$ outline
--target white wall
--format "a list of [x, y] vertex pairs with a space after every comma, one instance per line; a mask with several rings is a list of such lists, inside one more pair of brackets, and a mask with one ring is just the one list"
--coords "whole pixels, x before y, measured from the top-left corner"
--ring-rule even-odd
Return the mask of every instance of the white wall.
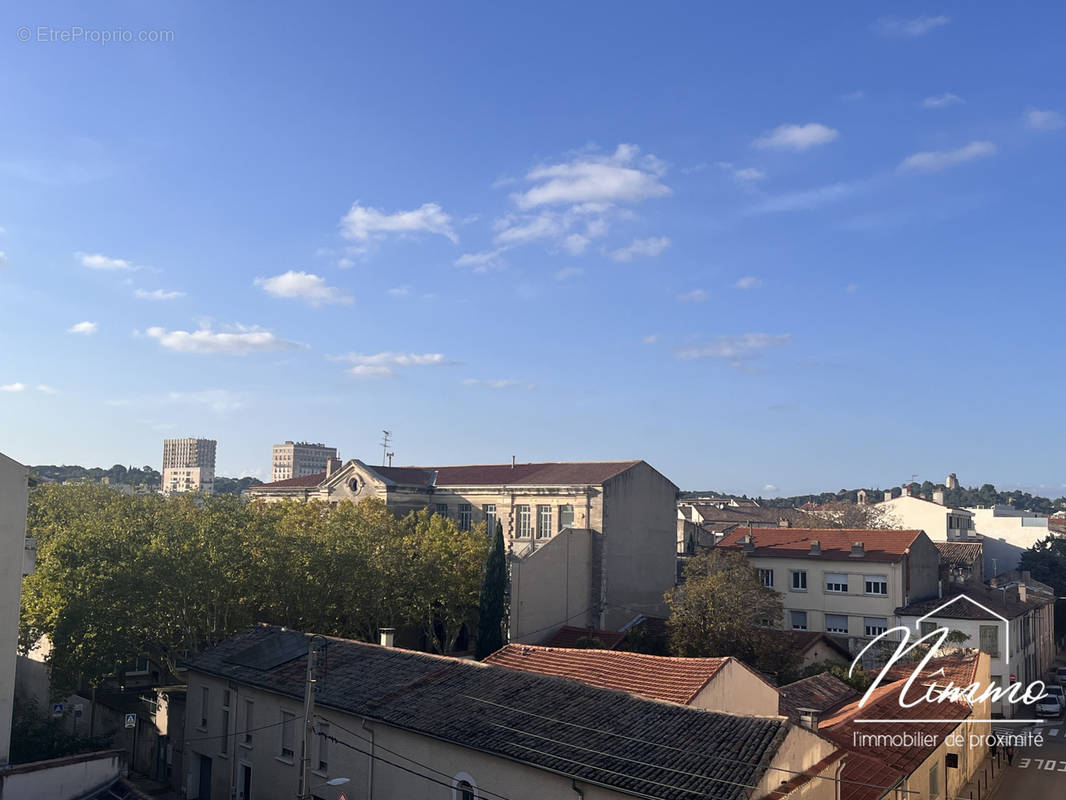
[[36, 762], [39, 766], [21, 765], [0, 771], [0, 797], [16, 800], [35, 798], [47, 798], [51, 800], [75, 800], [108, 785], [125, 773], [124, 754], [116, 750], [57, 759], [47, 762]]
[[28, 493], [28, 469], [0, 453], [0, 765], [9, 762], [11, 724], [17, 649], [21, 583], [23, 574]]

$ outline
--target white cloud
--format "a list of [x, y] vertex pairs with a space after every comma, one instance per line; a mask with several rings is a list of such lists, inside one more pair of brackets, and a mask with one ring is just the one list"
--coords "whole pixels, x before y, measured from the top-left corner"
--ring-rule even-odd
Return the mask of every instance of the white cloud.
[[1033, 108], [1026, 111], [1025, 120], [1027, 127], [1038, 130], [1054, 130], [1066, 127], [1066, 116], [1056, 111], [1050, 110], [1042, 110]]
[[133, 271], [141, 268], [126, 260], [110, 257], [100, 254], [90, 254], [76, 251], [75, 256], [84, 267], [97, 270], [114, 271]]
[[340, 224], [342, 236], [348, 239], [363, 242], [390, 234], [405, 234], [426, 233], [442, 235], [454, 243], [458, 243], [458, 237], [452, 229], [452, 219], [438, 203], [426, 203], [416, 209], [388, 214], [377, 209], [355, 203], [342, 219]]
[[411, 353], [382, 352], [375, 354], [352, 353], [340, 356], [331, 356], [331, 360], [348, 362], [354, 365], [347, 372], [357, 377], [371, 378], [390, 377], [395, 374], [395, 369], [399, 368], [419, 366], [435, 366], [447, 363], [444, 355], [439, 353]]
[[807, 210], [811, 210], [847, 197], [855, 191], [855, 187], [850, 184], [841, 182], [813, 189], [787, 193], [774, 197], [769, 198], [750, 210], [750, 213], [772, 213]]
[[68, 332], [82, 335], [91, 335], [98, 331], [98, 324], [90, 321], [83, 321], [71, 326], [68, 330]]
[[6, 266], [8, 260], [6, 255], [4, 251], [0, 251], [0, 267]]
[[578, 277], [584, 273], [583, 269], [575, 267], [568, 267], [557, 271], [554, 276], [556, 280], [563, 281]]
[[495, 250], [463, 254], [454, 261], [455, 265], [461, 267], [470, 267], [474, 273], [483, 273], [504, 268], [505, 264], [500, 256], [509, 248], [503, 247]]
[[975, 141], [957, 149], [945, 151], [929, 151], [912, 154], [903, 160], [898, 167], [899, 171], [933, 172], [949, 168], [976, 159], [990, 156], [996, 154], [996, 148], [993, 143], [985, 141]]
[[275, 351], [300, 347], [302, 345], [280, 339], [271, 332], [255, 326], [245, 326], [237, 325], [231, 330], [216, 332], [205, 326], [193, 332], [180, 330], [168, 331], [158, 326], [149, 328], [144, 332], [147, 336], [158, 340], [162, 347], [179, 352], [206, 354], [245, 355], [251, 353]]
[[960, 96], [952, 93], [946, 93], [941, 95], [926, 97], [922, 103], [923, 107], [930, 109], [937, 109], [957, 104], [961, 104], [965, 102]]
[[660, 337], [658, 333], [654, 333], [646, 336], [641, 339], [642, 343], [648, 345], [657, 343]]
[[784, 124], [767, 133], [753, 141], [753, 146], [762, 149], [789, 149], [797, 151], [803, 151], [813, 147], [829, 143], [838, 138], [838, 131], [818, 123], [809, 123], [805, 124]]
[[630, 245], [611, 252], [610, 257], [616, 261], [627, 262], [639, 257], [656, 257], [671, 245], [669, 237], [654, 237], [644, 239], [634, 239]]
[[405, 285], [406, 286], [393, 287], [388, 290], [388, 294], [395, 296], [405, 296], [409, 295], [410, 291], [410, 287]]
[[339, 288], [328, 286], [324, 278], [307, 272], [291, 270], [285, 273], [268, 278], [256, 278], [254, 283], [269, 294], [282, 298], [297, 298], [305, 301], [312, 306], [318, 306], [324, 304], [352, 304], [352, 297]]
[[136, 289], [134, 293], [138, 298], [156, 301], [161, 301], [177, 299], [185, 296], [186, 292], [176, 291], [171, 291], [160, 289], [150, 290]]
[[495, 225], [497, 232], [495, 239], [498, 243], [510, 245], [519, 245], [542, 239], [554, 239], [562, 237], [572, 224], [572, 220], [561, 214], [549, 211], [544, 211], [536, 215], [506, 216], [497, 221]]
[[678, 294], [675, 298], [680, 302], [690, 302], [694, 303], [703, 302], [707, 300], [709, 296], [708, 291], [698, 288], [687, 292]]
[[778, 492], [778, 487], [772, 484], [768, 483], [763, 486], [762, 491], [768, 493], [774, 493]]
[[733, 285], [735, 289], [748, 290], [759, 288], [763, 286], [763, 281], [755, 276], [745, 276], [736, 281]]
[[16, 382], [4, 385], [0, 385], [0, 391], [9, 392], [21, 392], [25, 390], [26, 386], [20, 382]]
[[50, 386], [43, 384], [38, 384], [36, 388], [39, 392], [50, 395], [55, 395], [60, 394], [58, 390]]
[[714, 359], [729, 360], [733, 366], [739, 366], [741, 362], [759, 357], [763, 351], [788, 345], [792, 339], [791, 334], [746, 333], [741, 335], [720, 336], [707, 343], [680, 348], [675, 351], [675, 357], [682, 360]]
[[471, 378], [463, 380], [463, 384], [469, 386], [478, 386], [496, 390], [512, 388], [523, 388], [530, 390], [535, 389], [535, 384], [527, 381], [511, 379], [475, 379]]
[[732, 162], [716, 162], [716, 166], [725, 171], [739, 184], [749, 186], [758, 181], [763, 180], [766, 176], [762, 170], [753, 167], [737, 168]]
[[924, 16], [908, 19], [903, 19], [892, 17], [881, 17], [873, 26], [875, 31], [886, 37], [905, 38], [915, 38], [925, 35], [935, 29], [949, 23], [950, 17], [940, 15], [935, 17]]
[[529, 171], [525, 178], [537, 184], [525, 192], [511, 195], [517, 206], [523, 210], [548, 205], [572, 205], [586, 203], [634, 203], [651, 198], [669, 195], [671, 191], [660, 179], [665, 171], [664, 162], [652, 155], [640, 157], [638, 146], [621, 143], [611, 156], [581, 155], [568, 162], [539, 166]]

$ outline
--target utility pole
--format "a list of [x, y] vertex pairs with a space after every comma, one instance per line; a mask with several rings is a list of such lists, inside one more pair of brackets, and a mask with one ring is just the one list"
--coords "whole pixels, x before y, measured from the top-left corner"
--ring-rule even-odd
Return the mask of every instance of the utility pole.
[[304, 731], [298, 800], [311, 800], [310, 778], [311, 774], [311, 747], [313, 736], [314, 695], [316, 678], [315, 673], [317, 658], [317, 651], [314, 637], [311, 638], [308, 649], [306, 681], [305, 688]]

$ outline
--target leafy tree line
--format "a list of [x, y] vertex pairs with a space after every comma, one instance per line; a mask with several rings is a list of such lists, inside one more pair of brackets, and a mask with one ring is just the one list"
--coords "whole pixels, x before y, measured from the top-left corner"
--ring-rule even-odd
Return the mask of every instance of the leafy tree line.
[[[109, 468], [94, 467], [88, 468], [75, 465], [38, 465], [30, 468], [32, 475], [45, 481], [63, 482], [70, 481], [87, 481], [98, 483], [106, 477], [110, 484], [130, 485], [136, 487], [143, 485], [153, 489], [159, 489], [161, 485], [161, 473], [148, 465], [139, 468], [117, 464]], [[216, 476], [214, 483], [214, 494], [239, 494], [251, 486], [258, 485], [263, 482], [253, 477], [233, 478]]]
[[[1012, 491], [998, 491], [994, 485], [986, 483], [978, 487], [947, 489], [941, 484], [926, 481], [909, 483], [914, 495], [926, 494], [931, 500], [933, 492], [939, 488], [945, 490], [945, 504], [959, 507], [988, 506], [999, 504], [1043, 514], [1050, 514], [1066, 508], [1066, 496], [1053, 499], [1018, 490]], [[754, 498], [762, 507], [787, 508], [799, 508], [809, 502], [819, 505], [846, 503], [856, 503], [860, 488], [785, 497], [764, 498], [760, 497]], [[704, 492], [683, 492], [682, 497], [705, 495], [749, 499], [747, 495], [733, 495], [708, 491]], [[883, 499], [885, 490], [880, 488], [865, 488], [869, 503], [876, 503]], [[901, 488], [897, 486], [891, 489], [895, 498], [900, 496]]]
[[21, 644], [26, 647], [46, 634], [53, 644], [51, 659], [54, 692], [73, 690], [81, 677], [94, 686], [145, 651], [173, 670], [177, 661], [258, 621], [373, 642], [380, 627], [412, 627], [421, 632], [428, 647], [438, 652], [452, 651], [464, 624], [475, 617], [490, 540], [482, 526], [461, 532], [453, 520], [421, 510], [398, 519], [378, 500], [331, 507], [316, 503], [243, 503], [237, 496], [129, 496], [89, 483], [66, 486], [43, 484], [31, 491], [28, 529], [38, 539], [38, 568], [22, 584]]

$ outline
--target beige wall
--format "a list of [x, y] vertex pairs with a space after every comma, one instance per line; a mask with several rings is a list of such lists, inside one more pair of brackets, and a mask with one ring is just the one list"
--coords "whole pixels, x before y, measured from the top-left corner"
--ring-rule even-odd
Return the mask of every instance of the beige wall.
[[730, 659], [688, 705], [711, 711], [760, 716], [778, 716], [780, 695], [776, 689], [739, 661]]
[[15, 678], [21, 586], [23, 573], [26, 543], [26, 523], [28, 496], [28, 469], [0, 453], [0, 765], [9, 761], [11, 721]]
[[[782, 743], [775, 753], [768, 770], [750, 796], [754, 798], [763, 798], [782, 783], [788, 781], [836, 751], [837, 745], [799, 726], [790, 725]], [[789, 795], [790, 800], [834, 800], [837, 796], [837, 783], [826, 778], [836, 777], [834, 766], [833, 772], [827, 773], [825, 778], [815, 777], [805, 783], [797, 793]]]
[[[965, 510], [952, 508], [909, 496], [902, 496], [876, 504], [877, 509], [889, 514], [896, 525], [903, 529], [921, 529], [934, 541], [946, 541], [961, 538], [967, 533], [973, 535], [973, 527], [972, 515]], [[969, 529], [949, 528], [949, 516], [966, 523]]]
[[509, 617], [510, 641], [535, 643], [541, 641], [562, 624], [600, 627], [596, 611], [600, 601], [599, 593], [592, 584], [602, 538], [592, 531], [571, 529], [555, 537], [524, 558], [511, 557], [511, 600]]
[[829, 646], [825, 641], [820, 640], [803, 653], [803, 657], [799, 665], [799, 669], [804, 669], [810, 666], [822, 664], [826, 662], [831, 662], [850, 665], [851, 659], [844, 656], [837, 650]]

